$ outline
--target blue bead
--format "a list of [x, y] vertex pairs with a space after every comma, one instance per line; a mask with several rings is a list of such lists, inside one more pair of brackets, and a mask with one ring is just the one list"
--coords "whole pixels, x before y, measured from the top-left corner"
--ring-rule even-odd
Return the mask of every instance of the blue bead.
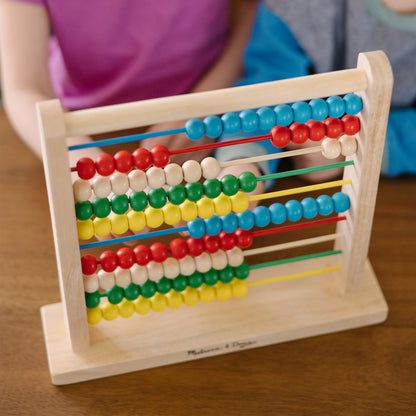
[[241, 128], [241, 124], [239, 116], [235, 113], [226, 113], [221, 117], [222, 123], [223, 121], [224, 132], [230, 134], [232, 134], [238, 132]]
[[300, 202], [296, 200], [291, 200], [287, 202], [286, 202], [285, 206], [287, 210], [287, 217], [289, 221], [295, 222], [301, 219], [303, 214], [302, 206]]
[[279, 203], [273, 203], [270, 207], [269, 205], [269, 209], [271, 216], [271, 220], [273, 224], [281, 224], [285, 222], [287, 218], [287, 211], [284, 205], [283, 205]]
[[343, 98], [345, 105], [345, 110], [346, 114], [353, 115], [354, 115], [361, 111], [363, 106], [361, 97], [353, 93], [346, 94]]
[[344, 193], [340, 192], [336, 192], [332, 197], [332, 199], [334, 203], [334, 210], [338, 213], [340, 213], [344, 212], [350, 208], [350, 201], [349, 196]]
[[316, 200], [318, 204], [318, 208], [319, 214], [325, 216], [329, 215], [333, 212], [334, 208], [334, 203], [332, 199], [332, 198], [327, 195], [320, 195]]
[[253, 211], [255, 221], [255, 225], [260, 227], [264, 227], [270, 224], [271, 220], [271, 214], [268, 208], [264, 206], [257, 206]]
[[211, 116], [206, 117], [203, 122], [205, 126], [206, 135], [211, 138], [216, 138], [220, 136], [223, 132], [223, 125], [221, 119], [218, 117], [213, 115], [209, 115]]
[[274, 108], [274, 111], [276, 115], [276, 124], [280, 126], [286, 126], [290, 125], [293, 121], [294, 116], [292, 108], [289, 105], [285, 104], [280, 104]]
[[292, 109], [294, 114], [294, 121], [298, 123], [305, 123], [310, 120], [311, 116], [311, 109], [309, 105], [305, 102], [303, 101], [299, 101], [301, 102], [296, 102], [292, 105]]
[[199, 140], [205, 135], [205, 126], [203, 122], [203, 121], [193, 118], [195, 119], [189, 119], [185, 124], [186, 134], [190, 140], [194, 141]]
[[254, 227], [255, 222], [254, 218], [254, 214], [249, 210], [248, 209], [245, 211], [237, 214], [238, 222], [238, 227], [242, 229], [243, 230], [249, 230]]
[[191, 221], [187, 223], [189, 233], [191, 237], [196, 238], [201, 238], [205, 233], [206, 232], [205, 227], [205, 221], [198, 217]]
[[259, 128], [263, 130], [270, 131], [276, 124], [276, 117], [275, 112], [270, 108], [268, 107], [264, 107], [257, 110], [257, 114], [259, 119]]
[[222, 228], [223, 231], [227, 233], [233, 233], [238, 227], [238, 220], [236, 214], [235, 214], [231, 212], [225, 216], [221, 216]]
[[214, 215], [213, 216], [209, 218], [204, 220], [205, 224], [206, 234], [211, 235], [211, 236], [218, 235], [222, 230], [222, 224], [221, 220], [218, 216]]
[[306, 197], [308, 198], [304, 198], [301, 202], [303, 212], [303, 216], [308, 219], [310, 219], [316, 217], [318, 213], [318, 208], [319, 210], [318, 204], [315, 199], [314, 199], [310, 197]]
[[239, 116], [241, 121], [241, 125], [242, 129], [246, 132], [250, 132], [255, 130], [258, 128], [259, 124], [259, 119], [255, 111], [251, 110], [243, 110], [240, 114]]
[[316, 99], [312, 99], [309, 103], [310, 108], [311, 106], [311, 115], [312, 119], [317, 121], [321, 121], [328, 117], [328, 106], [326, 102], [326, 101], [321, 98], [314, 98]]
[[326, 100], [328, 105], [329, 112], [329, 116], [334, 118], [338, 118], [343, 116], [345, 113], [345, 105], [344, 101], [341, 97], [337, 96], [331, 96]]

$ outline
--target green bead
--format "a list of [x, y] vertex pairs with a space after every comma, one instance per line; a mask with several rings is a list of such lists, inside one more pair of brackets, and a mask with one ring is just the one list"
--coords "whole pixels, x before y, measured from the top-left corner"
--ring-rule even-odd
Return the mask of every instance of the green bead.
[[171, 280], [165, 277], [164, 277], [158, 281], [157, 284], [157, 291], [162, 294], [166, 294], [167, 293], [171, 290], [172, 286], [172, 284]]
[[190, 201], [195, 202], [201, 199], [203, 195], [203, 188], [202, 184], [198, 182], [193, 182], [195, 183], [188, 183], [185, 185], [186, 193], [187, 197]]
[[218, 197], [222, 191], [221, 182], [217, 179], [207, 179], [206, 181], [205, 179], [203, 186], [205, 195], [209, 198], [213, 199], [214, 198]]
[[236, 277], [241, 280], [242, 280], [246, 279], [249, 275], [250, 271], [250, 269], [249, 265], [245, 262], [242, 263], [242, 264], [234, 268], [234, 272]]
[[204, 281], [202, 274], [199, 272], [197, 271], [192, 274], [193, 275], [188, 276], [188, 283], [191, 288], [199, 288], [202, 284]]
[[96, 197], [95, 199], [94, 197], [93, 203], [92, 203], [95, 216], [99, 218], [103, 218], [107, 217], [110, 213], [111, 212], [111, 208], [110, 201], [106, 198], [100, 198]]
[[129, 208], [129, 200], [127, 196], [128, 195], [118, 195], [114, 194], [111, 198], [111, 204], [113, 212], [119, 215], [123, 214], [127, 212]]
[[175, 291], [180, 292], [181, 292], [186, 289], [186, 288], [188, 284], [186, 277], [182, 275], [180, 275], [173, 279], [172, 280], [172, 286]]
[[167, 192], [168, 196], [170, 202], [175, 205], [179, 205], [183, 203], [185, 201], [186, 197], [186, 193], [185, 188], [183, 185], [179, 184], [178, 185], [172, 186], [169, 187]]
[[97, 307], [100, 303], [100, 295], [98, 291], [91, 293], [85, 293], [86, 306], [89, 308], [93, 308]]
[[108, 300], [111, 304], [116, 304], [120, 303], [123, 299], [124, 295], [124, 292], [122, 288], [117, 286], [115, 286], [107, 292], [107, 296]]
[[217, 270], [213, 269], [210, 269], [209, 271], [203, 274], [204, 279], [204, 283], [209, 286], [213, 286], [214, 285], [218, 282], [219, 276]]
[[225, 268], [219, 271], [219, 277], [220, 281], [224, 283], [228, 283], [231, 282], [234, 277], [234, 270], [232, 266], [228, 265]]
[[76, 217], [80, 220], [86, 220], [90, 218], [93, 214], [93, 209], [92, 205], [90, 201], [79, 201], [75, 204]]
[[142, 211], [147, 207], [148, 203], [148, 199], [146, 193], [143, 191], [138, 192], [134, 191], [133, 190], [130, 194], [129, 199], [131, 208], [135, 211]]
[[166, 204], [167, 199], [166, 192], [163, 188], [159, 188], [157, 189], [150, 189], [148, 193], [148, 195], [149, 205], [153, 207], [154, 208], [161, 208], [165, 206]]
[[157, 288], [156, 283], [150, 280], [147, 280], [144, 284], [140, 285], [140, 287], [141, 295], [146, 298], [149, 298], [153, 296], [156, 292]]
[[221, 178], [222, 190], [225, 195], [230, 196], [234, 195], [238, 192], [239, 188], [239, 182], [237, 178], [233, 175], [230, 174], [226, 175]]
[[127, 300], [131, 301], [137, 299], [140, 294], [140, 291], [139, 286], [132, 282], [129, 286], [124, 289], [124, 295]]
[[251, 172], [247, 171], [241, 173], [238, 178], [241, 190], [245, 192], [251, 192], [255, 189], [257, 185], [257, 181], [256, 176]]

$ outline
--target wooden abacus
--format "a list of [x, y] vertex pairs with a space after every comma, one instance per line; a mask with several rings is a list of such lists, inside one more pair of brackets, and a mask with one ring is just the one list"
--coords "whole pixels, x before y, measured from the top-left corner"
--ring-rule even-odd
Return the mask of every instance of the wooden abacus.
[[[378, 51], [359, 55], [357, 68], [261, 84], [70, 112], [64, 112], [58, 99], [40, 103], [38, 107], [44, 164], [53, 228], [62, 302], [42, 307], [41, 313], [51, 375], [53, 384], [66, 384], [250, 348], [377, 323], [386, 319], [388, 308], [367, 257], [392, 87], [392, 73], [386, 56]], [[132, 210], [132, 215], [121, 214], [114, 217], [134, 228], [140, 222], [153, 226], [160, 225], [159, 216], [171, 225], [186, 211], [187, 227], [154, 231], [150, 235], [188, 230], [194, 243], [202, 241], [210, 256], [187, 242], [175, 242], [171, 246], [133, 251], [127, 248], [115, 254], [105, 254], [98, 262], [104, 270], [100, 279], [96, 276], [97, 262], [91, 255], [83, 256], [83, 265], [79, 251], [95, 245], [79, 244], [79, 234], [86, 240], [103, 227], [121, 234], [123, 230], [104, 213], [96, 223], [76, 211], [65, 137], [95, 134], [151, 125], [156, 123], [208, 116], [262, 107], [265, 113], [267, 106], [348, 94], [361, 97], [363, 107], [359, 114], [360, 128], [355, 140], [345, 139], [346, 155], [358, 142], [358, 151], [346, 158], [343, 180], [248, 197], [241, 191], [226, 191], [227, 184], [221, 181], [222, 191], [214, 204], [207, 196], [185, 208], [172, 202], [163, 212], [156, 195], [144, 212]], [[247, 247], [253, 236], [319, 224], [326, 221], [338, 223], [335, 235], [315, 237], [305, 242], [290, 242], [261, 250], [267, 252], [322, 241], [335, 240], [334, 251], [250, 266], [241, 263], [243, 254], [239, 247], [231, 248], [237, 241], [241, 247]], [[340, 185], [342, 192], [318, 201], [311, 198], [292, 202], [294, 212], [288, 204], [259, 208], [254, 214], [246, 210], [249, 199], [263, 199]], [[309, 135], [321, 136], [319, 128], [329, 137], [339, 137], [338, 127], [344, 125], [347, 135], [350, 128], [333, 116], [316, 127], [306, 124], [296, 132], [297, 123], [264, 136], [284, 145], [289, 134], [301, 143], [304, 127]], [[350, 206], [346, 213], [325, 219], [286, 225], [277, 228], [248, 232], [253, 225], [263, 227], [272, 222], [279, 224], [285, 219], [295, 222], [302, 216], [309, 219], [318, 214], [344, 211]], [[197, 184], [202, 170], [191, 163], [191, 169], [171, 167], [177, 184], [187, 177]], [[322, 145], [258, 158], [243, 159], [252, 162], [322, 150]], [[90, 178], [97, 166], [103, 175], [108, 174], [98, 161], [94, 164], [86, 159], [77, 166], [85, 178]], [[81, 179], [75, 187], [75, 198], [85, 202], [87, 212], [91, 207], [89, 190], [80, 198], [88, 179]], [[208, 179], [222, 166], [242, 161], [219, 163], [209, 158], [202, 169]], [[140, 156], [134, 169], [121, 155], [119, 163], [126, 179], [128, 172], [140, 172]], [[337, 139], [329, 139], [326, 151], [333, 157], [340, 153], [341, 145]], [[197, 134], [204, 124], [192, 119], [187, 136]], [[228, 268], [236, 279], [218, 281], [219, 271]], [[152, 160], [155, 165], [166, 166], [166, 149]], [[96, 243], [100, 245], [144, 237], [139, 235]], [[188, 251], [196, 257], [187, 265], [180, 260]], [[204, 125], [215, 129], [221, 119], [215, 117]], [[191, 287], [186, 287], [173, 280], [179, 273]], [[276, 291], [264, 283], [282, 281]], [[208, 240], [222, 229], [224, 239]], [[236, 214], [230, 213], [231, 226], [223, 217], [232, 209]], [[249, 191], [253, 187], [240, 180], [241, 187]], [[244, 252], [247, 257], [260, 251], [255, 249]], [[147, 182], [161, 183], [149, 174]], [[130, 177], [130, 187], [141, 186]], [[215, 301], [215, 306], [209, 304], [215, 297], [228, 302]], [[166, 192], [160, 191], [162, 201], [166, 201]], [[281, 206], [285, 213], [283, 219], [279, 219]], [[194, 308], [179, 305], [192, 305], [200, 301]], [[153, 255], [151, 262], [142, 259]], [[162, 290], [162, 279], [168, 286]], [[160, 313], [166, 306], [172, 310]], [[226, 202], [217, 202], [221, 195]]]

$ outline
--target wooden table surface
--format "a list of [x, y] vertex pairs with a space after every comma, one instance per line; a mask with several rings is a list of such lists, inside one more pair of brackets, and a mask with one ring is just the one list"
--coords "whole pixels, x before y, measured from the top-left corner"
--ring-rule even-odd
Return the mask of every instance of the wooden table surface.
[[62, 387], [55, 387], [50, 383], [39, 311], [40, 306], [59, 301], [59, 292], [47, 199], [41, 162], [18, 140], [1, 109], [0, 114], [0, 177], [2, 224], [0, 244], [2, 269], [1, 324], [1, 348], [0, 415], [135, 415], [192, 415], [196, 414], [239, 415], [324, 415], [416, 415], [416, 177], [381, 180], [370, 249], [370, 258], [390, 309], [387, 321], [383, 324], [256, 349]]

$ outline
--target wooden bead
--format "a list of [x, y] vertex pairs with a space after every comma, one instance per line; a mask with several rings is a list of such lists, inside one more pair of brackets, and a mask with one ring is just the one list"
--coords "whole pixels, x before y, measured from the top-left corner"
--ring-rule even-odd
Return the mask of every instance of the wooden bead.
[[126, 194], [129, 188], [129, 182], [127, 174], [115, 171], [110, 177], [112, 192], [117, 195], [121, 195]]
[[232, 208], [231, 198], [228, 196], [224, 194], [220, 194], [218, 197], [213, 200], [215, 209], [215, 213], [219, 216], [224, 216], [230, 213]]
[[118, 235], [119, 235], [123, 234], [127, 232], [129, 228], [128, 219], [126, 214], [119, 215], [114, 213], [113, 212], [111, 216], [110, 216], [112, 232], [113, 232]]
[[94, 236], [94, 230], [93, 223], [91, 219], [87, 219], [89, 220], [77, 220], [77, 227], [78, 235], [79, 239], [84, 240], [88, 240]]
[[89, 275], [83, 275], [83, 277], [84, 291], [88, 293], [92, 293], [96, 292], [99, 288], [99, 284], [98, 277], [96, 273]]
[[162, 263], [164, 271], [164, 276], [170, 279], [172, 279], [176, 277], [180, 274], [180, 269], [179, 265], [178, 260], [172, 257], [169, 257]]
[[238, 247], [234, 247], [226, 252], [228, 260], [228, 264], [233, 267], [236, 267], [240, 265], [244, 260], [244, 254], [242, 250]]
[[209, 254], [205, 252], [202, 253], [202, 254], [194, 258], [195, 260], [196, 266], [196, 270], [201, 273], [204, 273], [208, 271], [212, 268], [211, 258]]
[[199, 163], [197, 161], [193, 160], [188, 160], [182, 165], [184, 180], [191, 183], [197, 182], [200, 180], [202, 173], [201, 167]]
[[166, 180], [164, 171], [162, 168], [156, 167], [152, 166], [154, 167], [152, 167], [146, 171], [147, 181], [150, 188], [156, 189], [160, 188], [164, 186]]
[[92, 179], [91, 183], [94, 194], [99, 198], [105, 198], [110, 194], [112, 189], [110, 180], [108, 177], [104, 177], [99, 175], [97, 175]]
[[217, 270], [221, 270], [225, 268], [228, 264], [228, 259], [226, 254], [223, 250], [219, 250], [214, 253], [209, 254], [211, 258], [212, 268], [213, 268]]
[[344, 156], [350, 156], [356, 153], [357, 149], [357, 142], [355, 137], [351, 136], [343, 135], [339, 140], [339, 141], [341, 145], [341, 154]]
[[128, 269], [124, 269], [120, 267], [116, 267], [118, 268], [114, 271], [115, 279], [117, 286], [122, 287], [128, 287], [131, 282], [131, 277], [130, 270]]
[[94, 161], [92, 159], [84, 157], [77, 161], [76, 166], [76, 168], [79, 178], [87, 180], [93, 178], [95, 174], [96, 170]]
[[207, 219], [213, 216], [215, 212], [215, 207], [214, 203], [211, 199], [207, 198], [203, 197], [205, 198], [202, 198], [198, 201], [195, 203], [197, 204], [198, 216], [203, 219]]
[[119, 150], [114, 156], [114, 160], [116, 168], [119, 172], [125, 173], [129, 172], [133, 165], [133, 158], [131, 154], [128, 151], [124, 150]]
[[145, 212], [140, 212], [131, 210], [127, 215], [128, 221], [129, 229], [133, 231], [141, 231], [146, 225], [146, 217], [144, 213]]
[[196, 203], [188, 200], [186, 200], [179, 206], [181, 213], [181, 218], [185, 221], [191, 221], [195, 219], [197, 217], [198, 211]]
[[180, 272], [183, 276], [189, 276], [193, 274], [196, 270], [196, 264], [194, 258], [189, 255], [187, 255], [183, 258], [178, 260]]
[[93, 222], [94, 234], [97, 236], [102, 237], [106, 236], [110, 234], [112, 228], [111, 221], [109, 218], [105, 217], [106, 218], [94, 218]]
[[219, 163], [215, 158], [211, 157], [207, 157], [202, 160], [201, 163], [202, 174], [204, 178], [209, 179], [216, 179], [219, 174], [221, 168]]
[[73, 184], [73, 189], [74, 197], [75, 201], [84, 201], [88, 200], [91, 196], [92, 190], [91, 192], [91, 187], [89, 181], [81, 179], [77, 179]]
[[146, 265], [146, 266], [148, 274], [148, 278], [152, 281], [159, 281], [164, 275], [164, 269], [161, 263], [158, 263], [152, 260]]
[[142, 191], [148, 186], [147, 177], [145, 172], [141, 170], [136, 169], [129, 172], [128, 176], [129, 184], [130, 189], [137, 192], [141, 192]]
[[321, 146], [322, 146], [322, 155], [328, 159], [334, 159], [341, 155], [341, 146], [338, 140], [336, 140], [329, 138], [325, 138], [322, 142]]
[[101, 269], [98, 273], [98, 277], [99, 283], [100, 288], [104, 290], [110, 290], [115, 284], [115, 277], [113, 272], [107, 272]]
[[169, 225], [174, 225], [178, 223], [181, 219], [181, 212], [180, 208], [176, 205], [171, 204], [169, 203], [162, 208], [162, 210], [164, 218], [164, 222]]
[[136, 263], [129, 269], [129, 270], [131, 277], [132, 282], [138, 285], [144, 284], [148, 279], [148, 271], [146, 267], [147, 266], [141, 266]]
[[167, 185], [173, 186], [181, 184], [183, 180], [183, 171], [181, 166], [175, 163], [171, 163], [164, 167], [165, 176]]
[[152, 207], [147, 207], [144, 212], [146, 220], [146, 224], [151, 228], [156, 228], [160, 227], [163, 223], [164, 219], [163, 211], [161, 209], [157, 209]]

